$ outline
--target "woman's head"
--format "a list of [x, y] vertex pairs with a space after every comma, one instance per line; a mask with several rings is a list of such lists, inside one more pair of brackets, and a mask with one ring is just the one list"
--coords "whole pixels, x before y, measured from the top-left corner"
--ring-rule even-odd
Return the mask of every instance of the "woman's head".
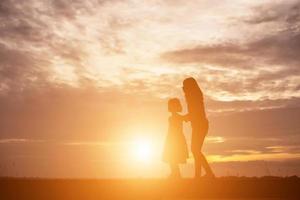
[[190, 78], [186, 78], [183, 82], [183, 90], [185, 94], [192, 93], [194, 91], [199, 91], [201, 92], [199, 85], [198, 85], [196, 80], [192, 77], [188, 77]]
[[188, 107], [189, 112], [192, 108], [193, 111], [196, 107], [202, 106], [198, 104], [202, 101], [203, 101], [203, 97], [202, 92], [195, 79], [191, 77], [186, 79], [183, 82], [183, 89]]
[[182, 107], [179, 99], [177, 98], [173, 98], [169, 100], [168, 103], [168, 111], [171, 112], [180, 112], [182, 111]]

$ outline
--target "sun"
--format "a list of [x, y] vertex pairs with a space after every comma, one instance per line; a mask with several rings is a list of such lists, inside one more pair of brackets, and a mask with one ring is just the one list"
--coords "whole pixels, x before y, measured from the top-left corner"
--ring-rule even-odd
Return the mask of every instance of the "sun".
[[146, 139], [138, 139], [134, 142], [133, 149], [133, 153], [136, 160], [142, 162], [150, 162], [152, 160], [154, 151], [153, 145], [151, 141]]

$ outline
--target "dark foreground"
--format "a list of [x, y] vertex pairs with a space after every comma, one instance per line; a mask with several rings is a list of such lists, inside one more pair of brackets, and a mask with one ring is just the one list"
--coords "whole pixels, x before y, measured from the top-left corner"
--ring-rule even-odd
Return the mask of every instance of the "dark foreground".
[[197, 198], [229, 199], [300, 199], [300, 178], [295, 177], [283, 178], [272, 177], [256, 178], [247, 178], [228, 177], [224, 178], [217, 178], [213, 180], [200, 180], [196, 181], [191, 179], [186, 179], [174, 181], [161, 179], [132, 179], [124, 180], [120, 179], [102, 180], [64, 179], [32, 179], [0, 178], [0, 200], [10, 199], [31, 200], [35, 199], [44, 200], [54, 199], [57, 200], [79, 199], [83, 200], [98, 199], [179, 199], [199, 199]]

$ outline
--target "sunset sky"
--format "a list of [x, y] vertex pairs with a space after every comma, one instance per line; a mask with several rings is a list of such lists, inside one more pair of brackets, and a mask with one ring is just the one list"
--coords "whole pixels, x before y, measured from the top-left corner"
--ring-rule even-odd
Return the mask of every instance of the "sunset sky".
[[[186, 113], [186, 106], [182, 90], [182, 81], [189, 76], [196, 78], [204, 93], [206, 109], [210, 123], [210, 130], [203, 149], [217, 175], [245, 175], [250, 176], [273, 175], [300, 175], [300, 0], [294, 0], [84, 0], [0, 0], [0, 176], [69, 177], [113, 178], [118, 177], [165, 177], [168, 173], [167, 167], [161, 160], [161, 151], [167, 131], [167, 99], [174, 97], [180, 98]], [[192, 157], [183, 169], [185, 176], [193, 176]], [[185, 124], [185, 135], [189, 144], [191, 139], [189, 124]]]

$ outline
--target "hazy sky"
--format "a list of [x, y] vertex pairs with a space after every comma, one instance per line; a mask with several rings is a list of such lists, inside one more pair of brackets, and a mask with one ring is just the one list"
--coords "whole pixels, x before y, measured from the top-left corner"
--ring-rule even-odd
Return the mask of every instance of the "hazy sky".
[[[185, 107], [181, 86], [183, 79], [190, 76], [195, 77], [205, 94], [206, 107], [211, 126], [204, 149], [219, 175], [229, 173], [251, 175], [259, 175], [271, 173], [281, 175], [300, 174], [300, 168], [290, 163], [298, 163], [300, 158], [300, 0], [295, 0], [132, 0], [0, 0], [0, 175], [80, 177], [164, 176], [167, 172], [159, 157], [167, 127], [167, 98], [179, 97]], [[136, 160], [133, 152], [139, 140], [150, 142], [153, 149], [153, 157], [150, 163]], [[269, 172], [264, 162], [270, 162], [279, 167]], [[187, 124], [185, 132], [188, 143], [190, 139], [190, 131]], [[184, 171], [188, 174], [192, 171], [189, 164]]]

